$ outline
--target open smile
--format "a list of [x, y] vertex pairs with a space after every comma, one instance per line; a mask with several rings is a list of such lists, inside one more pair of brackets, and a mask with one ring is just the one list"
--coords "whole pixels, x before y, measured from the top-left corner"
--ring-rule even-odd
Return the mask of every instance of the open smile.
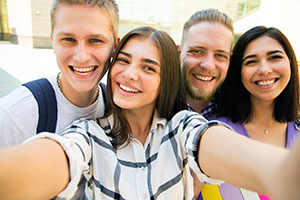
[[275, 78], [273, 79], [267, 80], [263, 80], [255, 81], [255, 85], [256, 84], [260, 86], [269, 86], [275, 83], [278, 79], [279, 78]]
[[121, 84], [119, 84], [119, 87], [123, 90], [127, 92], [134, 93], [139, 93], [142, 92], [136, 89], [131, 88]]
[[197, 79], [201, 81], [207, 82], [211, 81], [216, 77], [212, 76], [206, 76], [194, 74], [192, 75]]
[[87, 66], [83, 67], [73, 66], [69, 65], [70, 68], [75, 74], [80, 75], [88, 75], [93, 73], [98, 67], [99, 66]]

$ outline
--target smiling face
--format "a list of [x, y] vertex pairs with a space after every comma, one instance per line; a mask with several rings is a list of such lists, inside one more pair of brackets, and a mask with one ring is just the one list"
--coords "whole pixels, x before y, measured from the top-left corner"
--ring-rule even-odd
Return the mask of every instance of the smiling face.
[[273, 101], [284, 89], [287, 85], [290, 79], [291, 74], [290, 63], [289, 59], [284, 50], [278, 41], [268, 36], [262, 36], [250, 42], [246, 48], [244, 54], [243, 58], [241, 75], [243, 84], [248, 91], [250, 92], [252, 101], [256, 99], [266, 101]]
[[99, 82], [103, 67], [109, 58], [114, 44], [113, 32], [109, 23], [111, 21], [107, 12], [97, 7], [91, 7], [80, 5], [75, 5], [61, 4], [57, 9], [55, 17], [55, 26], [51, 38], [54, 51], [59, 68], [61, 72], [61, 81], [64, 94], [75, 95], [73, 93], [88, 92], [97, 87]]
[[117, 59], [111, 70], [111, 81], [113, 96], [113, 100], [116, 105], [124, 109], [148, 111], [152, 113], [154, 109], [159, 90], [160, 82], [160, 72], [161, 60], [158, 48], [154, 44], [152, 40], [143, 38], [133, 37], [128, 40], [128, 41], [118, 54]]
[[228, 69], [230, 58], [230, 53], [233, 40], [233, 35], [230, 29], [218, 22], [200, 22], [200, 23], [193, 25], [188, 32], [186, 38], [187, 38], [182, 48], [181, 55], [181, 59], [184, 82], [188, 95], [193, 98], [202, 101], [210, 101], [215, 92], [224, 81]]

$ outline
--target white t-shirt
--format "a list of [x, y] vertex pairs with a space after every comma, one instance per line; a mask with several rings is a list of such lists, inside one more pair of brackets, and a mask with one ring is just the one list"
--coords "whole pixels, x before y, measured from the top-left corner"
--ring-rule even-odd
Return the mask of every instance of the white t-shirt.
[[[38, 121], [38, 105], [32, 93], [24, 85], [11, 92], [11, 93], [0, 99], [0, 148], [5, 147], [9, 147], [21, 143], [30, 137], [35, 135]], [[101, 88], [99, 85], [99, 98], [91, 105], [84, 108], [78, 107], [74, 105], [66, 99], [58, 87], [56, 81], [56, 76], [53, 76], [48, 79], [52, 86], [55, 92], [57, 101], [57, 124], [55, 133], [59, 134], [63, 132], [63, 130], [75, 120], [82, 118], [93, 119], [103, 116], [105, 107], [103, 101]]]

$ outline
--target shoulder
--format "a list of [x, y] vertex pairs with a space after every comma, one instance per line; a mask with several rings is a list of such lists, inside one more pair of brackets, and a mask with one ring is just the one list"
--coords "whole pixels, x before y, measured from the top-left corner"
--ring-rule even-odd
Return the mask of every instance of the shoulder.
[[94, 120], [82, 118], [82, 119], [75, 120], [69, 127], [67, 127], [63, 134], [76, 132], [78, 133], [92, 135], [96, 135], [100, 132], [103, 132], [103, 128]]
[[12, 92], [5, 96], [0, 99], [0, 107], [4, 108], [8, 110], [12, 108], [21, 107], [26, 106], [27, 108], [32, 106], [36, 106], [37, 104], [31, 92], [26, 87], [22, 86], [18, 88], [12, 91]]
[[292, 133], [294, 135], [299, 135], [300, 133], [300, 120], [298, 119], [297, 121], [293, 122], [288, 122], [288, 131]]

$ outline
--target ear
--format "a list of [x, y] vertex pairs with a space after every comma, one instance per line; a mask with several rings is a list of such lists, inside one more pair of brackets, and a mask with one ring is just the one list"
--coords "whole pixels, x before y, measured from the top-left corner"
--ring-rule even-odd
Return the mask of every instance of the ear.
[[114, 47], [114, 51], [115, 51], [120, 42], [120, 37], [118, 37], [116, 43]]
[[177, 44], [176, 46], [179, 54], [179, 58], [181, 55], [181, 48], [180, 44]]
[[52, 47], [53, 51], [54, 50], [53, 43], [53, 37], [52, 32], [50, 35], [50, 39]]

